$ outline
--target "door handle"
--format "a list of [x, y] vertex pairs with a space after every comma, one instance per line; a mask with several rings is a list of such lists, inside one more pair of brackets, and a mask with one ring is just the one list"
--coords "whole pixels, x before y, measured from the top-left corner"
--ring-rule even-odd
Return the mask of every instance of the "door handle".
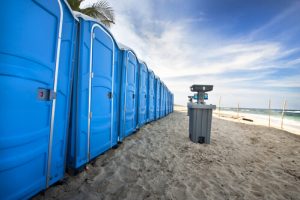
[[112, 95], [113, 97], [112, 92], [108, 92], [107, 95], [108, 98], [111, 99], [112, 99]]

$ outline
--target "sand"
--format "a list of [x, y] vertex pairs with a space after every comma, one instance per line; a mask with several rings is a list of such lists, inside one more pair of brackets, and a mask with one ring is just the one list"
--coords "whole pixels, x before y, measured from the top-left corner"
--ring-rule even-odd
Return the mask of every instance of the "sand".
[[[240, 112], [238, 115], [237, 112], [231, 111], [223, 111], [225, 110], [220, 111], [217, 109], [215, 110], [214, 111], [214, 115], [215, 117], [227, 120], [234, 121], [242, 123], [257, 125], [260, 125], [269, 127], [269, 117], [265, 115], [263, 115], [247, 113]], [[270, 127], [275, 128], [299, 135], [300, 135], [300, 123], [297, 121], [292, 120], [284, 118], [283, 123], [281, 128], [281, 117], [277, 116], [271, 116], [270, 121]], [[242, 119], [244, 119], [244, 118], [253, 120], [250, 122]]]
[[300, 199], [300, 137], [281, 130], [259, 126], [250, 125], [213, 118], [212, 127], [212, 139], [210, 145], [191, 143], [188, 137], [188, 120], [185, 109], [177, 106], [175, 112], [160, 120], [146, 125], [133, 135], [129, 137], [116, 149], [111, 150], [101, 156], [92, 164], [88, 164], [88, 169], [76, 176], [67, 176], [63, 182], [51, 187], [43, 194], [38, 195], [33, 199], [126, 199], [130, 200], [137, 199], [271, 199]]

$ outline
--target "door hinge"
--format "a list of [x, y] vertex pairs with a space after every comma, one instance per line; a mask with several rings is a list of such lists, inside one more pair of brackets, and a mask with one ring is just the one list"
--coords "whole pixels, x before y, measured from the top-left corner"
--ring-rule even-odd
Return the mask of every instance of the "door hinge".
[[91, 79], [92, 78], [94, 77], [94, 73], [92, 71], [90, 74]]
[[92, 112], [89, 113], [89, 118], [92, 118]]
[[95, 34], [94, 31], [92, 35], [93, 39], [95, 38]]

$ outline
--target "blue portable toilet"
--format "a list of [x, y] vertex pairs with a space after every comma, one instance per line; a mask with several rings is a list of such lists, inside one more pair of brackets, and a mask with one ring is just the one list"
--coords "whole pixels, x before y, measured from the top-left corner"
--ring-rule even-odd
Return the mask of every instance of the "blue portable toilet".
[[160, 119], [161, 115], [160, 116], [161, 102], [161, 83], [159, 77], [156, 77], [156, 110], [155, 108], [156, 114], [155, 119], [158, 120], [156, 119]]
[[172, 94], [170, 90], [169, 95], [169, 113], [173, 112], [172, 111]]
[[161, 82], [160, 97], [161, 95], [160, 108], [160, 117], [164, 117], [165, 102], [164, 90], [165, 88], [164, 89], [164, 84], [165, 83]]
[[122, 67], [121, 91], [120, 94], [120, 124], [119, 137], [119, 141], [121, 141], [126, 137], [136, 131], [137, 125], [137, 114], [138, 92], [137, 88], [138, 84], [138, 60], [136, 55], [134, 51], [125, 45], [119, 44], [120, 48], [120, 53], [122, 57], [121, 67]]
[[64, 1], [22, 1], [13, 0], [2, 2], [0, 42], [0, 140], [0, 199], [28, 199], [64, 177], [65, 171], [65, 151], [67, 143], [67, 132], [70, 107], [70, 97], [74, 50], [74, 44], [76, 36], [76, 20], [68, 6]]
[[169, 89], [167, 94], [168, 100], [168, 105], [167, 103], [168, 107], [168, 114], [170, 114], [170, 110], [171, 106], [170, 107], [171, 101], [170, 97], [170, 93]]
[[173, 93], [171, 93], [171, 114], [173, 111], [174, 102], [173, 97]]
[[172, 92], [171, 94], [171, 112], [175, 111], [174, 110], [174, 96]]
[[173, 112], [172, 111], [171, 106], [172, 108], [172, 94], [170, 90], [169, 92], [169, 113]]
[[169, 113], [169, 94], [168, 96], [169, 92], [168, 88], [166, 88], [166, 115], [170, 114]]
[[166, 89], [166, 115], [170, 114], [169, 113], [169, 91], [167, 87]]
[[156, 114], [157, 100], [157, 77], [154, 73], [154, 120], [156, 120], [157, 119]]
[[171, 112], [171, 106], [172, 102], [171, 97], [171, 91], [169, 91], [169, 115]]
[[168, 113], [168, 89], [166, 86], [165, 91], [165, 115], [169, 114]]
[[163, 115], [166, 116], [167, 106], [167, 94], [166, 96], [167, 92], [167, 89], [165, 84], [164, 86], [164, 111]]
[[75, 74], [73, 91], [72, 118], [71, 129], [69, 139], [68, 158], [67, 160], [68, 168], [75, 169], [79, 169], [90, 161], [117, 144], [118, 138], [118, 133], [117, 128], [114, 123], [117, 117], [117, 105], [114, 105], [114, 100], [120, 96], [115, 91], [115, 71], [117, 67], [118, 55], [118, 50], [117, 45], [111, 33], [100, 23], [96, 20], [80, 13], [74, 12], [79, 19], [78, 56], [78, 62]]
[[147, 121], [147, 109], [148, 101], [147, 103], [148, 89], [148, 68], [145, 62], [140, 60], [139, 61], [139, 83], [138, 106], [138, 127], [140, 127], [144, 125]]
[[166, 101], [165, 106], [166, 104], [165, 114], [168, 115], [168, 88], [166, 87], [165, 95], [166, 97]]
[[167, 114], [171, 113], [170, 112], [170, 91], [168, 90], [167, 94], [168, 102], [167, 100], [168, 104], [167, 102], [167, 109], [168, 107], [167, 112], [168, 110]]
[[148, 76], [148, 107], [147, 105], [148, 113], [148, 121], [150, 122], [154, 120], [155, 116], [155, 84], [155, 76], [152, 70], [149, 69]]
[[164, 94], [165, 98], [165, 103], [164, 116], [167, 116], [168, 112], [167, 113], [168, 109], [168, 105], [167, 107], [168, 103], [168, 95], [167, 97], [168, 89], [166, 85], [165, 86], [165, 90]]

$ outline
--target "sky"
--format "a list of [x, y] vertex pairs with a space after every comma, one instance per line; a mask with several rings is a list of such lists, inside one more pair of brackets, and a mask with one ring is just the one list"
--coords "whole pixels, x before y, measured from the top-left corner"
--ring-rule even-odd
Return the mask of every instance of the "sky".
[[[254, 0], [248, 1], [234, 0], [118, 0], [107, 0], [114, 10], [116, 18], [115, 23], [110, 29], [116, 40], [134, 49], [140, 59], [145, 61], [150, 69], [161, 79], [174, 94], [175, 104], [186, 105], [188, 100], [187, 96], [192, 94], [189, 89], [192, 84], [209, 84], [214, 85], [214, 90], [208, 93], [208, 103], [217, 105], [221, 97], [221, 106], [228, 107], [237, 107], [238, 103], [240, 107], [261, 108], [267, 108], [271, 98], [271, 108], [281, 108], [284, 100], [287, 99], [287, 109], [300, 109], [300, 0]], [[97, 0], [87, 0], [83, 3], [95, 2]]]

